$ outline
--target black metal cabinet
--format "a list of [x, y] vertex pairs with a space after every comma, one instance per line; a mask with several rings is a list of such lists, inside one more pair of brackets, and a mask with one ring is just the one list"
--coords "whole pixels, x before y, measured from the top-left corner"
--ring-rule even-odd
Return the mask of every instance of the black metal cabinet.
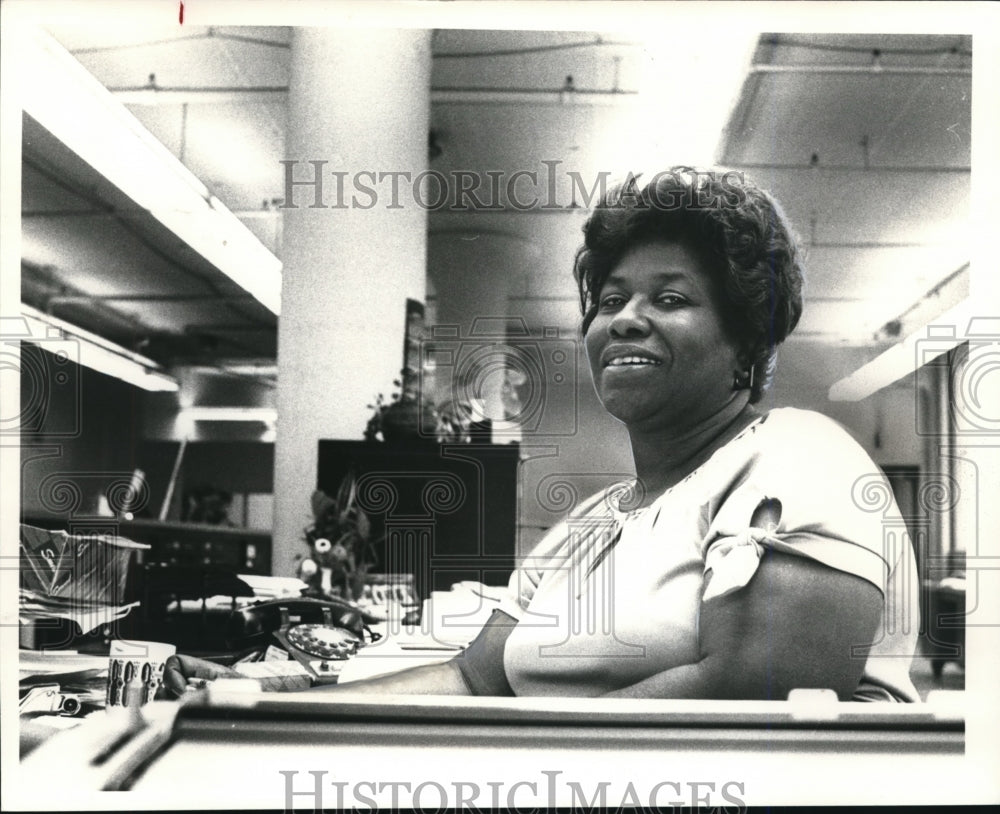
[[923, 586], [927, 597], [927, 606], [925, 632], [922, 644], [922, 653], [929, 658], [935, 678], [940, 679], [945, 665], [949, 661], [954, 661], [964, 669], [965, 663], [965, 632], [966, 598], [965, 591], [938, 582], [926, 581]]
[[492, 585], [505, 584], [513, 568], [515, 554], [519, 450], [517, 445], [464, 444], [439, 444], [422, 441], [392, 444], [360, 441], [321, 440], [319, 444], [317, 487], [334, 496], [343, 477], [353, 469], [358, 477], [358, 504], [372, 520], [376, 536], [383, 538], [377, 550], [381, 572], [414, 574], [416, 591], [424, 598], [431, 590], [448, 590], [456, 581], [473, 580]]

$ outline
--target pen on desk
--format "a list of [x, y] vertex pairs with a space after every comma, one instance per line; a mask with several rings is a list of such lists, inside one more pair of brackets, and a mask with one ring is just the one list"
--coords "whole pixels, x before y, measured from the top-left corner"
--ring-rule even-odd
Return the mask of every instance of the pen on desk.
[[420, 644], [400, 644], [399, 647], [402, 650], [429, 650], [452, 651], [458, 651], [463, 649], [463, 647], [458, 645], [432, 644], [434, 645]]

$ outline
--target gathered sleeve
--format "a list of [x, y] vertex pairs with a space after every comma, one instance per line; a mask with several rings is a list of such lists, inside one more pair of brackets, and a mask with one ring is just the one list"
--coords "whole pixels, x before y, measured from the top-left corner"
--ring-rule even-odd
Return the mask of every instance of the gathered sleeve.
[[[899, 518], [890, 487], [863, 449], [835, 422], [817, 414], [803, 413], [794, 424], [783, 423], [780, 433], [757, 446], [753, 455], [721, 494], [711, 497], [703, 508], [707, 529], [701, 544], [706, 574], [704, 601], [733, 592], [748, 583], [766, 548], [808, 558], [871, 582], [885, 596], [888, 575], [900, 555], [886, 531]], [[772, 532], [752, 527], [751, 518], [763, 499], [777, 499], [782, 507], [779, 521]], [[873, 484], [886, 495], [884, 505], [872, 505], [871, 492]]]

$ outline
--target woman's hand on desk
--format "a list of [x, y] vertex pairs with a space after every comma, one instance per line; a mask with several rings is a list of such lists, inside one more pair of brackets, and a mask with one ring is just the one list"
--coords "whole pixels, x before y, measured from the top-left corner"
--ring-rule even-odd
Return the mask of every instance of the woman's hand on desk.
[[[338, 690], [355, 693], [388, 694], [470, 695], [470, 691], [454, 660], [405, 669], [401, 671], [361, 681], [339, 684], [316, 686], [313, 690], [325, 691]], [[167, 697], [178, 698], [189, 692], [203, 688], [208, 682], [225, 678], [244, 678], [237, 670], [202, 659], [184, 655], [175, 655], [168, 658], [165, 666], [163, 686]]]
[[208, 682], [221, 678], [241, 678], [242, 676], [234, 669], [205, 660], [190, 656], [182, 655], [172, 655], [167, 660], [165, 665], [163, 685], [167, 695], [173, 698], [177, 698], [192, 690], [200, 689]]

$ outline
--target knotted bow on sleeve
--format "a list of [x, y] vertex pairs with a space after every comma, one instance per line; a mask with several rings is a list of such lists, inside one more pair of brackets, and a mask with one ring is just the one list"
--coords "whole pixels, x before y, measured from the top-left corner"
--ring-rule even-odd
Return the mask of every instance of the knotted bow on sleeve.
[[714, 542], [706, 554], [704, 574], [707, 583], [702, 597], [704, 601], [727, 595], [745, 586], [756, 571], [764, 548], [763, 543], [772, 537], [779, 524], [781, 513], [781, 503], [778, 499], [764, 497], [752, 513], [749, 526], [742, 535], [722, 538]]

